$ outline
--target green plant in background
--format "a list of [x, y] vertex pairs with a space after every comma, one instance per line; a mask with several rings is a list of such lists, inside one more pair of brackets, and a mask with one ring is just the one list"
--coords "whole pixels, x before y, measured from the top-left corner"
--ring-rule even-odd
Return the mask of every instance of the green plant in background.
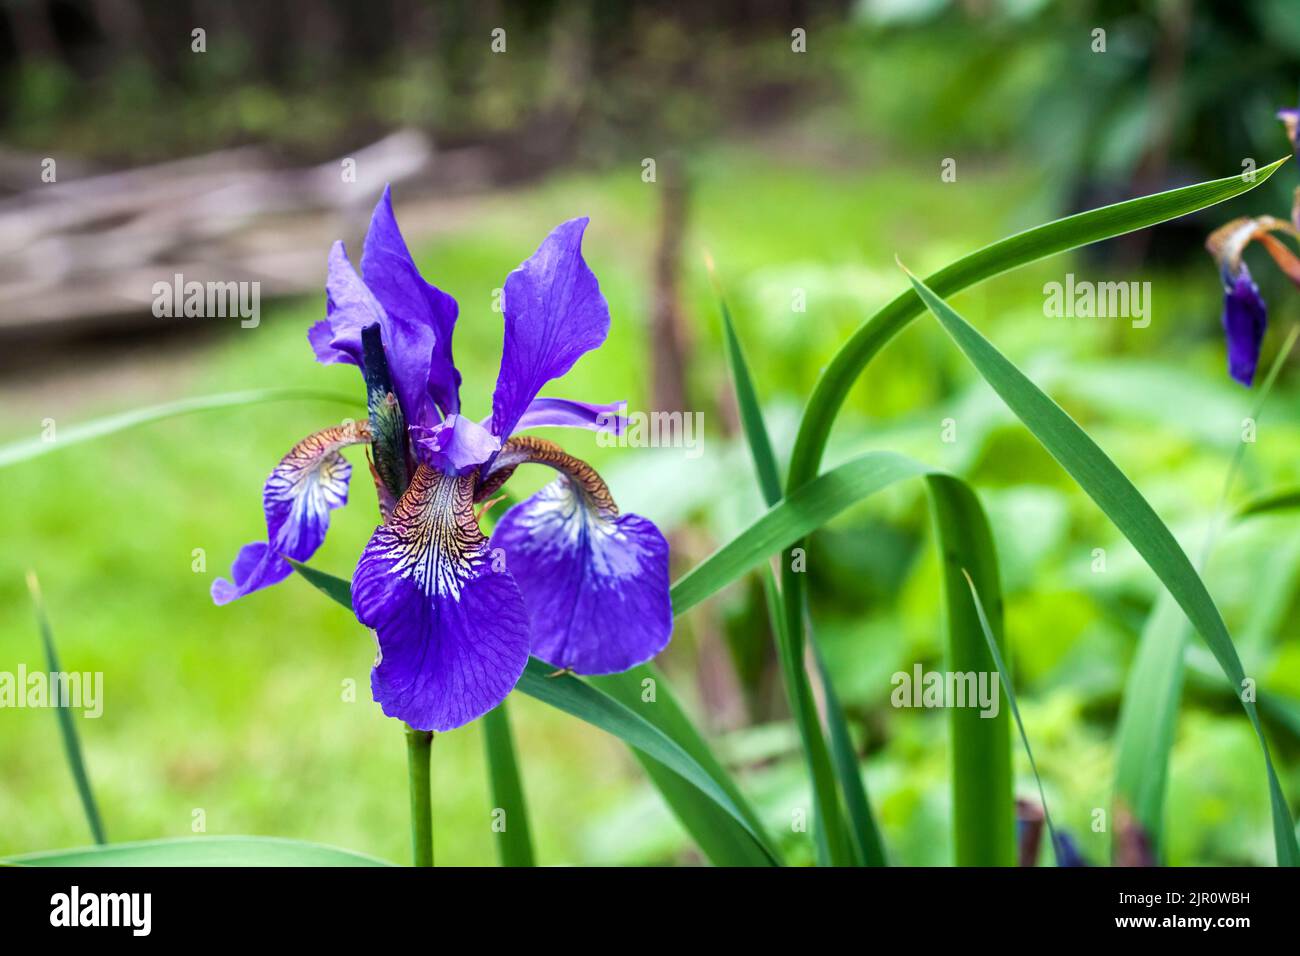
[[[814, 792], [817, 856], [829, 864], [881, 864], [888, 858], [834, 686], [809, 626], [809, 592], [803, 567], [807, 537], [846, 508], [906, 478], [925, 478], [942, 555], [950, 668], [997, 670], [1017, 718], [1007, 662], [999, 652], [1001, 591], [989, 525], [978, 497], [962, 479], [916, 460], [886, 451], [870, 451], [822, 473], [821, 457], [847, 391], [878, 351], [927, 308], [992, 388], [1136, 548], [1201, 633], [1234, 687], [1243, 675], [1233, 644], [1199, 576], [1152, 508], [1088, 435], [941, 299], [992, 276], [1058, 252], [1152, 225], [1228, 199], [1266, 180], [1282, 161], [1260, 170], [1254, 180], [1232, 177], [1104, 207], [1020, 233], [965, 257], [899, 296], [859, 328], [829, 362], [804, 411], [784, 488], [739, 341], [724, 303], [724, 334], [745, 433], [768, 510], [676, 582], [670, 596], [677, 617], [755, 568], [763, 569], [782, 673]], [[662, 675], [646, 664], [612, 677], [555, 676], [541, 662], [530, 661], [516, 688], [615, 735], [634, 748], [657, 788], [710, 859], [719, 864], [780, 863], [784, 857], [742, 792], [675, 701]], [[1015, 857], [1010, 721], [1005, 713], [990, 721], [957, 710], [952, 715], [953, 857], [961, 864], [1011, 864]], [[497, 802], [515, 822], [528, 820], [504, 713], [490, 717], [487, 740]], [[1278, 862], [1295, 863], [1296, 849], [1290, 814], [1270, 759], [1253, 702], [1244, 704], [1266, 758]], [[294, 569], [340, 604], [351, 607], [348, 583], [300, 563]], [[529, 863], [531, 821], [501, 847], [504, 862]], [[110, 853], [120, 863], [160, 850], [122, 846], [76, 854]], [[211, 850], [201, 859], [177, 844], [168, 859], [212, 862]], [[269, 859], [256, 840], [230, 847]], [[0, 461], [16, 462], [27, 453], [0, 448]], [[45, 854], [30, 862], [61, 862], [74, 857]], [[779, 555], [779, 581], [766, 563]], [[654, 687], [653, 706], [645, 704], [645, 687]]]

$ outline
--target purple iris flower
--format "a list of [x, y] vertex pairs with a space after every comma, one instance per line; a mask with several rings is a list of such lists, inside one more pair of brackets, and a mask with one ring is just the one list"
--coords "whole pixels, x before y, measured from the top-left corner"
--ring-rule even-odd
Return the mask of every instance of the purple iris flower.
[[1229, 374], [1237, 381], [1249, 387], [1253, 382], [1267, 327], [1267, 307], [1243, 258], [1244, 251], [1253, 242], [1260, 242], [1290, 278], [1300, 285], [1300, 260], [1275, 237], [1277, 232], [1300, 238], [1292, 224], [1269, 216], [1236, 219], [1219, 228], [1208, 239], [1206, 245], [1218, 264], [1224, 289], [1224, 306], [1221, 320], [1227, 342]]
[[[244, 546], [233, 565], [232, 579], [213, 582], [212, 597], [220, 605], [284, 579], [323, 542], [331, 510], [345, 503], [350, 469], [339, 450], [347, 444], [369, 443], [383, 523], [370, 537], [352, 577], [352, 603], [358, 619], [376, 632], [380, 654], [372, 672], [372, 692], [385, 713], [421, 730], [447, 730], [463, 725], [500, 704], [519, 679], [530, 653], [552, 665], [583, 674], [617, 673], [650, 659], [666, 646], [672, 630], [667, 543], [652, 521], [619, 512], [606, 484], [592, 468], [548, 440], [515, 433], [539, 425], [621, 430], [620, 404], [595, 405], [537, 395], [546, 383], [565, 374], [583, 354], [602, 345], [611, 323], [607, 304], [580, 251], [587, 218], [559, 225], [504, 283], [504, 348], [489, 418], [477, 422], [462, 415], [451, 342], [458, 304], [421, 277], [400, 234], [387, 188], [374, 211], [357, 275], [340, 242], [330, 251], [326, 317], [307, 334], [319, 362], [358, 364], [366, 382], [370, 419], [324, 430], [301, 441], [274, 469], [263, 490], [268, 540]], [[507, 511], [488, 540], [475, 513], [524, 464], [546, 464], [559, 475], [541, 491]]]
[[[1253, 381], [1267, 327], [1267, 307], [1243, 259], [1244, 252], [1253, 242], [1259, 242], [1282, 271], [1295, 285], [1300, 286], [1300, 259], [1278, 236], [1286, 236], [1300, 242], [1300, 189], [1296, 189], [1290, 222], [1269, 215], [1234, 219], [1217, 229], [1207, 238], [1206, 247], [1218, 265], [1224, 289], [1224, 305], [1221, 319], [1227, 341], [1229, 374], [1236, 380], [1249, 388]], [[1282, 109], [1277, 113], [1295, 150], [1300, 156], [1300, 109]]]

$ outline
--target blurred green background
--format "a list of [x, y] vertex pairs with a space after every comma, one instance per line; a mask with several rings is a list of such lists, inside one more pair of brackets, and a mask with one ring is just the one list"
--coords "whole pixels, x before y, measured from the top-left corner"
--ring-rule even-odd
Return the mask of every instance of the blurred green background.
[[[706, 249], [733, 309], [781, 453], [820, 368], [859, 323], [904, 287], [894, 256], [922, 275], [1000, 236], [1093, 204], [1238, 172], [1289, 150], [1273, 111], [1295, 97], [1300, 31], [1284, 4], [971, 2], [721, 5], [371, 3], [209, 4], [32, 3], [4, 5], [4, 156], [51, 155], [114, 169], [256, 142], [292, 166], [327, 160], [402, 126], [422, 129], [442, 147], [475, 147], [483, 175], [456, 189], [454, 208], [419, 178], [394, 188], [397, 214], [427, 206], [409, 235], [423, 274], [461, 303], [455, 347], [468, 413], [487, 414], [502, 336], [491, 293], [559, 220], [590, 215], [585, 251], [612, 309], [611, 339], [546, 394], [705, 412], [705, 450], [597, 448], [588, 434], [561, 438], [604, 474], [622, 508], [648, 515], [669, 533], [680, 575], [762, 510], [732, 406]], [[39, 573], [65, 669], [105, 673], [104, 716], [76, 722], [112, 840], [189, 835], [198, 808], [209, 832], [270, 834], [325, 842], [404, 862], [409, 852], [403, 735], [369, 700], [370, 634], [298, 578], [219, 610], [207, 594], [242, 544], [261, 535], [260, 487], [272, 465], [299, 438], [363, 407], [356, 370], [315, 364], [304, 333], [324, 312], [324, 293], [267, 302], [255, 330], [226, 319], [5, 331], [0, 442], [174, 397], [294, 384], [355, 395], [356, 407], [304, 400], [214, 412], [148, 426], [0, 470], [0, 672], [44, 666], [23, 574]], [[999, 549], [1020, 701], [1055, 818], [1093, 863], [1107, 860], [1109, 835], [1091, 831], [1093, 808], [1110, 808], [1117, 706], [1137, 636], [1157, 594], [1156, 578], [968, 367], [936, 325], [923, 317], [883, 354], [854, 389], [833, 438], [828, 465], [870, 448], [897, 449], [970, 478], [990, 512]], [[1203, 236], [1233, 215], [1286, 214], [1297, 173], [1288, 163], [1266, 187], [1184, 222], [1015, 272], [955, 298], [953, 304], [1086, 427], [1195, 555], [1256, 395], [1228, 381], [1218, 317], [1221, 291]], [[818, 534], [809, 557], [814, 621], [862, 751], [864, 773], [894, 861], [925, 865], [951, 863], [945, 713], [891, 708], [892, 673], [943, 666], [938, 567], [920, 485], [891, 489]], [[682, 618], [661, 665], [795, 861], [812, 859], [811, 837], [790, 827], [809, 798], [756, 582], [743, 582]], [[517, 694], [509, 702], [540, 863], [700, 863], [701, 859], [620, 742]], [[1264, 864], [1273, 860], [1262, 760], [1247, 723], [1200, 643], [1195, 643], [1170, 775], [1167, 858], [1173, 864]], [[1300, 535], [1286, 516], [1235, 524], [1223, 534], [1205, 575], [1251, 674], [1271, 692], [1300, 702], [1300, 654], [1293, 634]], [[49, 711], [0, 710], [0, 855], [82, 844], [89, 838]], [[439, 863], [486, 864], [495, 860], [481, 736], [473, 725], [434, 741], [435, 828]], [[1288, 362], [1245, 457], [1233, 501], [1299, 480], [1300, 388]], [[1082, 280], [1151, 282], [1152, 324], [1045, 317], [1043, 286], [1072, 272]], [[378, 516], [357, 452], [358, 479], [314, 565], [346, 577]], [[1300, 314], [1294, 292], [1262, 264], [1254, 270], [1272, 309], [1265, 363]], [[1300, 725], [1268, 722], [1292, 805], [1300, 796]], [[5, 183], [14, 203], [36, 184], [36, 166]], [[358, 253], [362, 223], [342, 217], [334, 232]], [[190, 55], [190, 25], [208, 23], [208, 54]], [[507, 55], [488, 52], [494, 26], [508, 29]], [[1019, 751], [1017, 795], [1036, 793]], [[807, 53], [791, 52], [793, 28], [807, 30]], [[642, 181], [642, 158], [657, 158], [657, 182]], [[521, 474], [516, 497], [545, 479]]]

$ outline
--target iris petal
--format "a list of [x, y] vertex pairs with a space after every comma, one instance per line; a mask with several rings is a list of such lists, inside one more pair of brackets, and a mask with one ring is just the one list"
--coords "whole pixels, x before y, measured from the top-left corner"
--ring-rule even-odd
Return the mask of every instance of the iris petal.
[[430, 397], [444, 416], [458, 412], [460, 376], [454, 365], [451, 342], [458, 311], [455, 299], [423, 280], [410, 254], [393, 213], [390, 188], [386, 187], [374, 210], [364, 245], [361, 265], [365, 283], [388, 314], [384, 343], [397, 396], [409, 424], [432, 424], [436, 419], [427, 408]]
[[334, 242], [329, 256], [326, 286], [327, 296], [327, 317], [311, 327], [308, 332], [309, 341], [321, 364], [343, 363], [363, 366], [362, 332], [365, 327], [375, 324], [384, 325], [387, 320], [383, 308], [353, 268], [342, 242]]
[[421, 730], [445, 731], [464, 725], [495, 707], [512, 690], [528, 661], [529, 621], [514, 577], [496, 561], [473, 515], [473, 475], [454, 476], [424, 465], [418, 469], [387, 524], [376, 529], [364, 551], [352, 581], [352, 602], [359, 621], [376, 631], [381, 654], [372, 673], [372, 694], [385, 713]]
[[512, 430], [519, 431], [536, 427], [575, 427], [608, 432], [614, 435], [620, 434], [625, 426], [627, 403], [593, 404], [558, 398], [535, 398], [528, 406]]
[[232, 567], [232, 580], [218, 579], [212, 583], [211, 593], [214, 603], [221, 605], [283, 580], [293, 570], [285, 557], [304, 562], [319, 548], [327, 532], [330, 512], [346, 503], [351, 467], [339, 450], [345, 446], [370, 441], [369, 424], [363, 421], [336, 426], [313, 434], [296, 444], [272, 471], [264, 486], [263, 501], [267, 530], [267, 541], [251, 543], [242, 548]]
[[1250, 386], [1254, 377], [1267, 325], [1267, 307], [1243, 262], [1237, 276], [1225, 289], [1224, 310], [1222, 320], [1227, 342], [1229, 371], [1231, 376], [1243, 385]]
[[503, 439], [512, 434], [526, 410], [545, 383], [566, 373], [583, 354], [602, 345], [607, 335], [611, 316], [596, 278], [581, 255], [581, 242], [588, 220], [581, 217], [561, 224], [550, 233], [533, 255], [509, 275], [505, 283], [503, 307], [505, 326], [502, 360], [493, 398], [492, 433]]
[[499, 441], [480, 424], [457, 414], [449, 417], [433, 428], [416, 427], [413, 432], [422, 460], [443, 472], [459, 473], [484, 462], [501, 447]]
[[562, 474], [532, 497], [508, 511], [497, 524], [491, 540], [518, 583], [531, 620], [533, 654], [552, 665], [588, 675], [620, 672], [654, 657], [669, 643], [673, 620], [669, 593], [668, 544], [651, 521], [634, 514], [620, 515], [606, 485], [590, 467], [541, 439], [517, 438], [508, 442], [498, 459], [506, 473], [524, 460], [549, 464]]

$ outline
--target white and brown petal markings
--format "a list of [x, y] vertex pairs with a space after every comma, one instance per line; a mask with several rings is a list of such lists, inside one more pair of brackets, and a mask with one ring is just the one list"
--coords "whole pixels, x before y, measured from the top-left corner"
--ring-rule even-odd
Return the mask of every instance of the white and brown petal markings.
[[636, 514], [620, 514], [606, 484], [592, 467], [544, 440], [525, 435], [506, 442], [475, 495], [489, 498], [517, 466], [527, 463], [545, 464], [560, 473], [556, 479], [500, 517], [489, 546], [500, 551], [506, 567], [514, 575], [529, 613], [533, 654], [551, 665], [584, 674], [617, 673], [651, 658], [667, 645], [673, 625], [669, 594], [667, 542], [653, 523]]
[[264, 503], [275, 550], [297, 560], [303, 560], [319, 546], [324, 530], [315, 525], [327, 523], [329, 511], [345, 503], [351, 467], [340, 451], [346, 446], [370, 442], [370, 428], [365, 420], [351, 421], [316, 432], [299, 441], [272, 471], [264, 488]]
[[411, 580], [426, 595], [441, 595], [458, 598], [464, 582], [471, 576], [473, 560], [486, 554], [488, 546], [474, 515], [474, 475], [449, 475], [422, 464], [417, 469], [406, 491], [398, 501], [383, 527], [377, 530], [372, 543], [376, 556], [389, 562], [389, 573]]
[[589, 464], [569, 454], [553, 442], [532, 436], [516, 436], [507, 441], [491, 464], [490, 471], [481, 481], [475, 493], [475, 501], [485, 500], [502, 487], [518, 466], [529, 463], [544, 464], [558, 471], [568, 486], [581, 496], [583, 504], [595, 515], [611, 519], [618, 516], [618, 508], [605, 482]]
[[263, 504], [267, 533], [266, 540], [253, 542], [241, 549], [232, 567], [231, 580], [219, 578], [212, 585], [213, 601], [224, 604], [282, 580], [292, 572], [286, 558], [305, 562], [323, 542], [329, 524], [330, 512], [346, 503], [351, 467], [340, 451], [348, 445], [370, 442], [371, 435], [368, 421], [348, 421], [312, 434], [295, 444], [271, 472], [263, 487]]

